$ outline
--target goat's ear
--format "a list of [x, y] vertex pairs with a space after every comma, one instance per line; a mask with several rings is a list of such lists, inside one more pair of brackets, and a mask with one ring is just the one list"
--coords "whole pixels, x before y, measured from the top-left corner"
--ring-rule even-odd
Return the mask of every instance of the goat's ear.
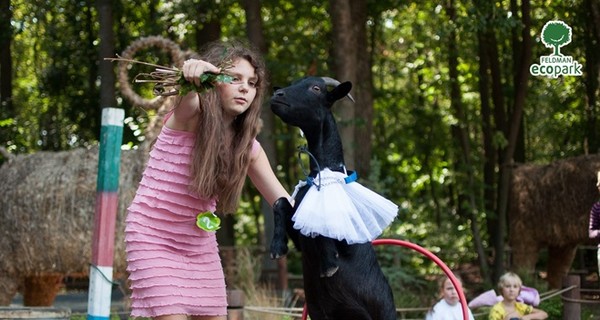
[[335, 87], [332, 91], [328, 92], [327, 97], [328, 101], [332, 103], [346, 96], [350, 92], [352, 87], [352, 83], [348, 81], [346, 81]]

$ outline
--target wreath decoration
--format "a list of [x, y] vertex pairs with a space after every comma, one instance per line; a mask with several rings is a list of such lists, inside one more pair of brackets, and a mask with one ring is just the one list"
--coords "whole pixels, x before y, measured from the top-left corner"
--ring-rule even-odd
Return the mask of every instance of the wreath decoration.
[[[156, 47], [168, 53], [170, 56], [174, 65], [181, 66], [185, 59], [185, 55], [178, 45], [173, 41], [160, 36], [151, 36], [141, 38], [133, 42], [122, 52], [121, 57], [132, 61], [137, 51], [153, 47]], [[125, 61], [119, 61], [118, 66], [118, 72], [117, 76], [120, 90], [123, 96], [127, 98], [132, 104], [148, 109], [159, 109], [163, 103], [165, 96], [160, 96], [150, 99], [144, 98], [134, 91], [131, 85], [132, 81], [129, 80], [128, 69], [129, 63]]]

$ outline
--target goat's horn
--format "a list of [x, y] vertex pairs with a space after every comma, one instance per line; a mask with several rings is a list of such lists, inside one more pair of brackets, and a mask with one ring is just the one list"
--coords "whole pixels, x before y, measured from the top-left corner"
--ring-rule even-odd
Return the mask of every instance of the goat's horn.
[[327, 77], [321, 77], [325, 82], [326, 85], [335, 86], [337, 86], [341, 84], [341, 82], [333, 78]]
[[[341, 82], [333, 78], [327, 77], [321, 77], [324, 81], [326, 85], [331, 86], [337, 86], [341, 84]], [[354, 98], [348, 92], [347, 97], [353, 102], [355, 102]]]

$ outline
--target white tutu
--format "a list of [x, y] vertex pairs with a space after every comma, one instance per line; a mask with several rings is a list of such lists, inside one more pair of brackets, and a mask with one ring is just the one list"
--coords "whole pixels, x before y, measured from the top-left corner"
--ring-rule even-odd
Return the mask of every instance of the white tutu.
[[[346, 174], [325, 169], [314, 178], [314, 182], [300, 203], [292, 219], [294, 223], [294, 228], [299, 230], [304, 235], [313, 237], [320, 235], [339, 240], [346, 240], [349, 244], [369, 242], [378, 237], [397, 215], [398, 209], [397, 205], [376, 193], [356, 182], [345, 182]], [[301, 187], [308, 183], [301, 181], [296, 187], [293, 198]]]

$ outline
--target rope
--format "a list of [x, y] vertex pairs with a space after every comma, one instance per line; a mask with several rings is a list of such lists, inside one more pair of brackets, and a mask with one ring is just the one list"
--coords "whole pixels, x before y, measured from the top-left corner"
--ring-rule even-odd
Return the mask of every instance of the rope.
[[[253, 312], [267, 313], [286, 316], [297, 317], [301, 317], [304, 310], [304, 308], [295, 308], [273, 307], [267, 307], [245, 306], [244, 309]], [[573, 285], [560, 290], [556, 289], [545, 292], [540, 294], [540, 302], [550, 299], [578, 287], [577, 285]], [[396, 308], [396, 314], [403, 314], [409, 312], [425, 312], [430, 309], [427, 307], [413, 307], [409, 308]], [[565, 301], [576, 303], [595, 304], [599, 304], [600, 301], [595, 300], [575, 299], [562, 296], [560, 297]], [[472, 314], [476, 317], [482, 316], [488, 314], [486, 312]], [[600, 290], [590, 289], [583, 290], [584, 291], [600, 291]], [[419, 319], [415, 319], [401, 318], [404, 320], [421, 320]]]
[[572, 285], [572, 286], [559, 290], [558, 289], [552, 290], [548, 292], [542, 297], [542, 294], [540, 294], [540, 302], [551, 298], [555, 296], [559, 295], [563, 293], [571, 290], [577, 287], [577, 285]]
[[[270, 314], [277, 315], [287, 316], [295, 318], [300, 318], [302, 315], [303, 308], [296, 308], [274, 307], [245, 306], [244, 311]], [[426, 312], [431, 308], [425, 307], [413, 307], [411, 308], [396, 308], [396, 313], [402, 315], [408, 312]], [[405, 318], [403, 317], [398, 319], [407, 320], [422, 320], [422, 318]], [[485, 312], [483, 313], [473, 314], [478, 316], [488, 314]]]
[[[298, 159], [302, 170], [304, 175], [307, 177], [307, 182], [309, 182], [313, 183], [316, 187], [318, 191], [320, 191], [321, 183], [321, 174], [320, 176], [321, 169], [319, 164], [317, 160], [308, 150], [307, 146], [306, 145], [298, 147]], [[317, 184], [312, 181], [310, 175], [309, 177], [310, 171], [310, 170], [307, 171], [304, 166], [301, 157], [302, 153], [304, 153], [308, 155], [315, 163], [317, 167], [319, 179], [319, 183]]]
[[[564, 301], [576, 303], [585, 304], [600, 304], [600, 301], [598, 300], [578, 299], [566, 297], [562, 295], [561, 294], [561, 299]], [[571, 290], [579, 286], [573, 285], [569, 287], [564, 289], [559, 293], [562, 293]], [[589, 291], [594, 292], [592, 291], [598, 291], [598, 290], [589, 289], [591, 290], [580, 290], [583, 291]]]
[[[253, 312], [267, 313], [281, 315], [285, 315], [297, 317], [300, 317], [302, 312], [303, 308], [293, 307], [294, 308], [278, 307], [271, 307], [249, 306], [245, 306], [244, 309], [245, 310]], [[396, 308], [396, 312], [401, 314], [409, 312], [426, 312], [431, 308], [425, 307], [412, 307], [410, 308]], [[410, 320], [409, 318], [404, 320]]]
[[596, 300], [577, 299], [569, 298], [562, 296], [561, 295], [561, 299], [568, 302], [571, 302], [585, 304], [600, 304], [600, 301]]
[[558, 289], [554, 289], [543, 293], [538, 294], [540, 295], [541, 300], [546, 299], [548, 298], [545, 298], [546, 296], [551, 295], [558, 291]]
[[95, 265], [90, 263], [89, 265], [95, 269], [95, 270], [99, 272], [99, 273], [106, 281], [112, 285], [116, 285], [120, 287], [120, 283], [116, 282], [115, 282], [111, 280]]

